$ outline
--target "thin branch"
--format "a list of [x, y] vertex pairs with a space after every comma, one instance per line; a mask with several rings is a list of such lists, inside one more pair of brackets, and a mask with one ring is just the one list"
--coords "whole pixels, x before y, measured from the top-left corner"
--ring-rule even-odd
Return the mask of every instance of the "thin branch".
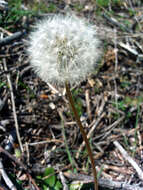
[[117, 41], [117, 32], [115, 28], [114, 30], [114, 47], [115, 61], [115, 70], [114, 68], [115, 75], [113, 81], [114, 79], [114, 84], [115, 90], [114, 88], [115, 98], [116, 107], [118, 110], [118, 95], [117, 88], [116, 77], [118, 66], [118, 56]]
[[91, 111], [90, 99], [89, 96], [89, 92], [88, 88], [85, 92], [86, 106], [87, 104], [86, 108], [87, 106], [87, 111], [88, 117], [91, 123], [92, 120]]
[[29, 173], [28, 174], [28, 169], [27, 168], [21, 161], [17, 159], [7, 151], [0, 146], [0, 152], [2, 152], [3, 153], [16, 163], [18, 165], [25, 171], [27, 176], [28, 176], [28, 178], [31, 182], [35, 188], [36, 190], [40, 190], [36, 183]]
[[40, 144], [45, 144], [53, 142], [54, 143], [64, 143], [64, 141], [63, 140], [53, 139], [48, 139], [47, 137], [47, 140], [43, 141], [36, 142], [32, 143], [27, 143], [27, 145], [26, 144], [23, 145], [25, 148], [28, 144], [28, 146], [36, 146]]
[[4, 169], [1, 159], [0, 162], [0, 172], [6, 184], [9, 188], [11, 190], [16, 190], [16, 188], [12, 182], [9, 178], [5, 170]]
[[112, 17], [107, 16], [107, 14], [103, 13], [103, 17], [110, 23], [114, 26], [117, 26], [118, 27], [124, 31], [131, 33], [132, 33], [132, 30], [129, 28], [128, 28], [124, 25], [118, 22], [115, 18], [110, 18]]
[[[23, 149], [23, 148], [21, 140], [19, 131], [19, 127], [17, 118], [16, 109], [14, 98], [13, 88], [12, 85], [10, 77], [10, 75], [11, 74], [7, 73], [7, 79], [10, 91], [11, 99], [13, 114], [13, 115], [15, 123], [16, 133], [20, 148], [21, 152], [25, 151]], [[7, 72], [8, 71], [5, 57], [3, 60], [4, 68], [4, 70]]]
[[17, 164], [22, 167], [23, 170], [27, 171], [27, 167], [20, 161], [17, 159], [7, 151], [0, 146], [0, 152], [4, 153], [6, 156], [7, 156]]
[[121, 153], [125, 160], [127, 160], [132, 166], [136, 171], [140, 179], [143, 180], [143, 172], [136, 162], [134, 161], [136, 160], [132, 160], [134, 159], [130, 156], [129, 155], [127, 152], [121, 145], [118, 141], [115, 141], [113, 142], [116, 147]]
[[59, 175], [62, 183], [63, 185], [63, 190], [69, 190], [66, 180], [62, 172], [63, 171], [59, 171]]
[[[99, 182], [99, 186], [105, 188], [113, 189], [130, 190], [142, 190], [142, 187], [139, 186], [139, 184], [135, 184], [131, 185], [122, 181], [118, 182], [120, 181], [115, 181], [108, 179], [101, 178], [97, 181]], [[80, 174], [76, 174], [68, 172], [63, 172], [64, 175], [68, 178], [73, 180], [80, 181], [82, 183], [89, 183], [93, 182], [93, 177], [86, 175]]]
[[6, 45], [10, 44], [11, 42], [20, 38], [27, 33], [25, 32], [27, 31], [19, 31], [21, 32], [17, 32], [13, 34], [10, 36], [4, 38], [0, 40], [0, 47]]
[[[96, 122], [95, 122], [90, 130], [87, 135], [87, 138], [90, 139], [93, 133], [93, 132], [101, 120], [105, 115], [105, 112], [101, 114], [98, 118]], [[78, 150], [77, 154], [76, 155], [77, 160], [79, 157], [80, 152], [81, 152], [85, 145], [85, 142], [83, 141]]]

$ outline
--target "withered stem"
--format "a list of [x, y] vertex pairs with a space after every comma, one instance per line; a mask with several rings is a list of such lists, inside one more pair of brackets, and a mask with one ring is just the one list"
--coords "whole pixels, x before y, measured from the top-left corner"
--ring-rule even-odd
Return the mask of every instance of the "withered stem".
[[93, 156], [89, 142], [87, 138], [86, 132], [85, 132], [81, 122], [77, 111], [74, 104], [74, 99], [73, 101], [72, 95], [70, 89], [69, 83], [67, 81], [65, 84], [66, 87], [66, 91], [70, 104], [75, 118], [78, 126], [79, 126], [81, 134], [82, 134], [83, 139], [85, 142], [88, 153], [90, 159], [93, 172], [94, 180], [94, 189], [97, 190], [98, 190], [97, 172], [96, 171], [95, 164]]

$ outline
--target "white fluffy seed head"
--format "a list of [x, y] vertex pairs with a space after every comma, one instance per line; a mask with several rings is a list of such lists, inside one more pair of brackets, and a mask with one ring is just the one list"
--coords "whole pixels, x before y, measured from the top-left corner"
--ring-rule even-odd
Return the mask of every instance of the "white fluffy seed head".
[[86, 79], [87, 75], [93, 71], [97, 65], [97, 61], [100, 55], [99, 45], [99, 41], [96, 35], [95, 27], [89, 24], [87, 24], [85, 20], [74, 16], [68, 16], [56, 15], [51, 18], [45, 19], [41, 21], [35, 26], [35, 30], [30, 34], [29, 46], [28, 51], [31, 63], [31, 65], [40, 78], [46, 82], [56, 84], [62, 86], [67, 81], [72, 85], [80, 82]]

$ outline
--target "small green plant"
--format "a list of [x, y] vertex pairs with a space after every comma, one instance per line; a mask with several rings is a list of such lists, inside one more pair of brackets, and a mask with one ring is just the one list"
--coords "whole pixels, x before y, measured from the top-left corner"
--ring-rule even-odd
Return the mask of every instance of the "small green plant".
[[142, 103], [143, 99], [143, 94], [142, 94], [139, 96], [134, 97], [126, 96], [124, 100], [125, 105], [132, 106], [137, 106]]
[[20, 19], [24, 16], [28, 15], [32, 15], [34, 13], [31, 11], [22, 9], [22, 0], [14, 0], [10, 1], [10, 0], [8, 2], [8, 7], [9, 7], [7, 16], [6, 16], [4, 21], [7, 23], [11, 23], [15, 24], [16, 22], [20, 21]]
[[128, 8], [129, 14], [131, 16], [135, 16], [137, 12], [134, 10], [130, 8]]
[[15, 174], [13, 173], [8, 173], [8, 176], [16, 188], [18, 190], [23, 190], [22, 185], [22, 181], [18, 179], [17, 178]]
[[68, 156], [68, 158], [74, 172], [75, 171], [76, 172], [75, 162], [72, 156], [72, 154], [68, 145], [66, 136], [65, 132], [64, 123], [63, 122], [65, 121], [62, 121], [62, 132], [65, 144], [66, 152]]
[[111, 6], [120, 5], [121, 4], [121, 0], [96, 0], [97, 5], [101, 7], [104, 7], [105, 8], [109, 6], [110, 3]]
[[57, 9], [56, 5], [54, 3], [50, 3], [48, 7], [48, 12], [55, 12]]
[[129, 20], [125, 20], [125, 18], [123, 22], [125, 26], [130, 27], [131, 26], [131, 22]]
[[137, 111], [136, 118], [135, 126], [134, 139], [133, 147], [132, 152], [132, 156], [135, 156], [136, 151], [138, 142], [137, 132], [138, 122], [139, 124], [139, 119], [140, 107], [138, 103], [137, 107]]
[[[137, 106], [141, 104], [143, 100], [143, 95], [141, 94], [140, 96], [134, 97], [127, 96], [122, 100], [118, 101], [117, 106], [118, 104], [118, 109], [122, 111], [127, 111], [127, 107], [132, 106]], [[113, 106], [116, 107], [116, 103], [113, 103]], [[131, 114], [127, 115], [130, 116], [130, 115]]]
[[134, 136], [134, 140], [130, 141], [129, 140], [125, 134], [123, 134], [123, 137], [124, 143], [126, 147], [131, 153], [133, 157], [136, 155], [136, 152], [138, 144], [138, 137], [137, 133], [138, 129], [137, 126], [138, 128], [139, 119], [140, 107], [141, 106], [137, 105], [137, 111], [135, 120], [134, 129], [135, 127]]
[[109, 5], [110, 0], [96, 0], [97, 5], [105, 8], [106, 7]]
[[60, 190], [62, 189], [62, 185], [61, 182], [60, 182], [55, 174], [55, 172], [53, 168], [51, 167], [47, 168], [46, 168], [43, 174], [39, 176], [35, 177], [37, 178], [37, 184], [40, 185], [38, 186], [42, 188], [42, 190]]
[[[126, 99], [122, 100], [121, 100], [116, 103], [115, 101], [112, 105], [118, 109], [119, 110], [126, 113], [125, 118], [126, 123], [131, 117], [131, 113], [132, 112], [128, 111], [128, 106], [126, 100]], [[117, 112], [118, 113], [113, 113], [113, 116], [115, 120], [119, 118], [120, 116], [121, 115]]]
[[48, 3], [48, 6], [46, 3], [42, 2], [34, 2], [34, 3], [30, 5], [32, 10], [35, 12], [43, 12], [44, 13], [53, 12], [51, 13], [56, 12], [57, 8], [55, 4], [53, 3]]
[[83, 185], [82, 183], [77, 181], [77, 182], [70, 185], [70, 190], [82, 190], [80, 189], [84, 186]]
[[[106, 11], [106, 14], [109, 14], [109, 16], [114, 14], [114, 8], [118, 8], [117, 7], [122, 5], [122, 1], [120, 0], [93, 0], [94, 3], [96, 3], [97, 8], [96, 11], [97, 16], [98, 15], [102, 15], [100, 14], [104, 11]], [[110, 6], [111, 10], [109, 8]]]
[[122, 81], [120, 86], [122, 87], [120, 88], [125, 88], [130, 86], [132, 84], [130, 82], [126, 81]]
[[79, 12], [83, 10], [84, 6], [81, 4], [77, 2], [77, 3], [74, 4], [74, 9]]
[[29, 96], [29, 98], [35, 98], [35, 95], [32, 89], [27, 85], [23, 82], [19, 80], [18, 82], [18, 86], [24, 89], [26, 89], [27, 92]]
[[0, 81], [0, 88], [1, 88], [6, 85], [6, 82], [4, 82]]

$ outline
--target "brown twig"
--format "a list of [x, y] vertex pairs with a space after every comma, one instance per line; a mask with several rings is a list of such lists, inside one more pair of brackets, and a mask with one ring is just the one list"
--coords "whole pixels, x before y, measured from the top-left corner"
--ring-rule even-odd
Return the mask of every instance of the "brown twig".
[[95, 190], [99, 190], [98, 189], [97, 174], [95, 166], [95, 162], [94, 161], [92, 152], [90, 146], [89, 142], [87, 138], [87, 136], [85, 132], [81, 122], [79, 116], [75, 107], [74, 103], [70, 89], [68, 82], [65, 83], [67, 95], [71, 106], [73, 112], [77, 123], [80, 129], [80, 131], [82, 135], [83, 139], [85, 142], [88, 153], [91, 163], [94, 177], [94, 186]]

